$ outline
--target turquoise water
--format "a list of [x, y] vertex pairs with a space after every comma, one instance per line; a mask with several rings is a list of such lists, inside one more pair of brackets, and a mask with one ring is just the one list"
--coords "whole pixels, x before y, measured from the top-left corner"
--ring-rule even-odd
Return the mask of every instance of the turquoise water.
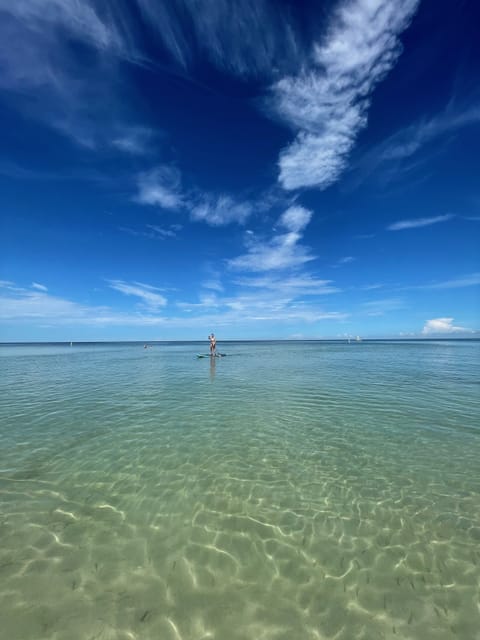
[[357, 343], [309, 342], [218, 344], [226, 359], [195, 359], [206, 344], [144, 344], [0, 346], [0, 636], [12, 640], [90, 640], [313, 639], [480, 639], [480, 341], [370, 342]]

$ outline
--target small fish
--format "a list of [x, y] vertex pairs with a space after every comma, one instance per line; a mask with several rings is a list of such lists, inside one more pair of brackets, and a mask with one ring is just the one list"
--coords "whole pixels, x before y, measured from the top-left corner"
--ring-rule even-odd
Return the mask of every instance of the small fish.
[[141, 622], [144, 622], [148, 616], [150, 612], [150, 610], [146, 610], [143, 614], [140, 619]]

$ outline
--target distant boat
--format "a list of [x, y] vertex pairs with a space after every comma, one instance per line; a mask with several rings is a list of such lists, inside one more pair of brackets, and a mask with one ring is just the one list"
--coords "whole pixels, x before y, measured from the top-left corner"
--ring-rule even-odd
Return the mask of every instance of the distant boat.
[[70, 347], [74, 346], [73, 345], [73, 342], [70, 342]]
[[355, 340], [358, 342], [360, 342], [363, 340], [360, 338], [361, 337], [357, 335]]

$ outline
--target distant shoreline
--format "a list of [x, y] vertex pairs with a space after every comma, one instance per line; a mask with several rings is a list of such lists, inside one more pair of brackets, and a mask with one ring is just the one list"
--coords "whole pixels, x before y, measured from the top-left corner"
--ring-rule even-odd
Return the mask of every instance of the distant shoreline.
[[[110, 345], [158, 345], [203, 344], [207, 341], [201, 340], [122, 340], [118, 341], [114, 340], [70, 341], [20, 341], [0, 342], [0, 346], [63, 346]], [[424, 338], [416, 337], [394, 338], [362, 338], [359, 342], [352, 338], [350, 340], [350, 344], [394, 342], [400, 343], [417, 342], [423, 343], [432, 342], [471, 342], [480, 341], [480, 336], [472, 337], [432, 337]], [[261, 344], [276, 343], [288, 343], [292, 344], [299, 343], [325, 343], [340, 344], [349, 343], [349, 338], [328, 338], [320, 339], [306, 338], [304, 339], [229, 339], [221, 340], [221, 344], [244, 344], [257, 343]]]

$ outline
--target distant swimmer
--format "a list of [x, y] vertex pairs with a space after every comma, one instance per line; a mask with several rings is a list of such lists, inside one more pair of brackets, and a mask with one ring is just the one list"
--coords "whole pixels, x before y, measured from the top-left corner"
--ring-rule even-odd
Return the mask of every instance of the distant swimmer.
[[208, 336], [210, 343], [210, 355], [215, 356], [216, 354], [216, 339], [213, 333], [212, 334]]

